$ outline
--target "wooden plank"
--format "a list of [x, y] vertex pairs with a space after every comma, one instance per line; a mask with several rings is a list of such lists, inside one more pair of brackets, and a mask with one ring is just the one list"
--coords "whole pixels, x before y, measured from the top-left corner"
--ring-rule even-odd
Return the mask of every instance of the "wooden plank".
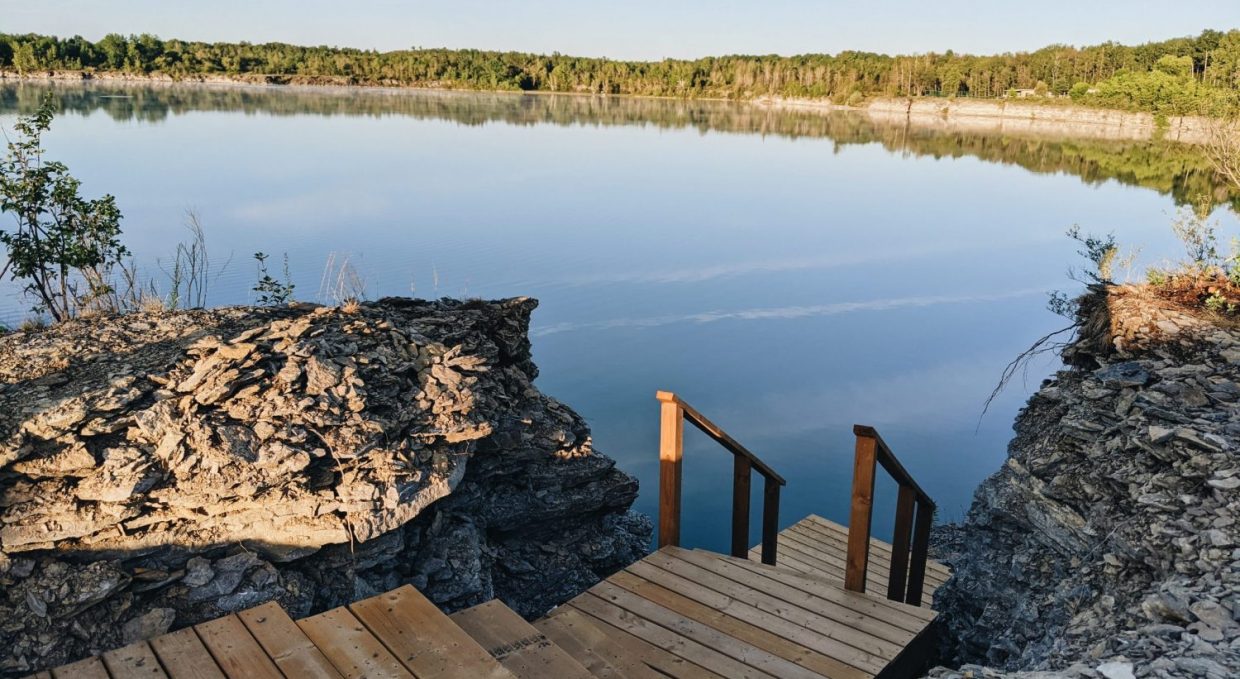
[[[847, 545], [845, 541], [838, 542], [831, 538], [825, 538], [819, 533], [803, 525], [799, 524], [788, 528], [781, 532], [781, 537], [792, 537], [815, 550], [829, 556], [834, 560], [838, 560], [842, 568], [846, 561], [846, 555]], [[888, 554], [876, 550], [872, 544], [871, 548], [868, 567], [871, 572], [878, 570], [888, 574], [891, 561]]]
[[[912, 607], [902, 603], [889, 601], [885, 597], [849, 592], [842, 588], [842, 581], [833, 581], [792, 571], [782, 567], [770, 567], [747, 560], [724, 557], [711, 553], [673, 548], [665, 548], [662, 552], [741, 582], [756, 575], [761, 576], [812, 596], [819, 597], [866, 615], [882, 620], [913, 633], [919, 632], [925, 624], [933, 620], [936, 615], [932, 610]], [[798, 595], [788, 593], [795, 601]], [[764, 588], [770, 587], [767, 583], [761, 583]]]
[[[869, 610], [859, 611], [844, 604], [856, 604], [854, 594], [843, 594], [842, 587], [830, 598], [790, 587], [759, 574], [723, 565], [716, 569], [709, 569], [692, 562], [665, 554], [656, 554], [629, 568], [645, 577], [649, 568], [657, 568], [685, 582], [664, 581], [651, 574], [651, 578], [687, 596], [698, 598], [697, 588], [707, 588], [736, 601], [730, 603], [718, 599], [718, 605], [736, 606], [741, 610], [752, 609], [813, 630], [817, 634], [863, 652], [882, 657], [893, 656], [913, 635], [913, 631], [892, 624], [887, 618], [894, 612], [883, 606], [860, 606]], [[849, 649], [836, 649], [828, 645], [821, 650], [847, 662]], [[909, 626], [918, 629], [925, 623], [915, 623], [911, 617]]]
[[780, 484], [769, 478], [764, 478], [764, 491], [761, 552], [760, 558], [763, 564], [775, 565], [777, 561]]
[[151, 639], [150, 646], [171, 679], [224, 679], [225, 675], [219, 668], [207, 649], [192, 628], [184, 628], [177, 631]]
[[877, 446], [877, 437], [857, 435], [855, 447], [855, 459], [851, 497], [851, 504], [845, 574], [845, 589], [857, 592], [866, 592], [870, 536], [875, 481]]
[[749, 541], [750, 502], [751, 488], [751, 464], [748, 459], [740, 456], [734, 456], [733, 483], [732, 529], [731, 555], [744, 558], [748, 553]]
[[269, 602], [260, 606], [243, 611], [238, 616], [247, 629], [284, 675], [291, 677], [321, 679], [341, 679], [341, 674], [288, 615], [286, 611], [275, 602]]
[[568, 607], [560, 607], [546, 617], [534, 622], [533, 626], [541, 631], [552, 641], [580, 663], [597, 679], [660, 679], [660, 675], [649, 668], [642, 660], [649, 653], [644, 649], [634, 650], [626, 647], [590, 622], [583, 615]]
[[758, 673], [774, 677], [799, 677], [803, 679], [810, 679], [812, 673], [778, 656], [748, 642], [736, 638], [694, 618], [686, 617], [662, 604], [633, 593], [605, 580], [589, 590], [592, 594], [652, 623], [659, 625], [686, 639], [692, 640], [731, 659]]
[[[863, 653], [805, 628], [687, 580], [674, 577], [649, 564], [634, 564], [636, 570], [616, 573], [607, 581], [674, 612], [707, 625], [734, 639], [742, 641], [798, 666], [802, 671], [773, 668], [780, 677], [804, 676], [808, 677], [827, 676], [843, 679], [866, 679], [886, 664], [885, 658], [873, 657], [866, 667], [857, 667], [839, 659], [839, 655], [849, 655], [862, 662]], [[898, 648], [893, 646], [892, 658], [898, 653]]]
[[694, 408], [671, 392], [659, 391], [656, 395], [659, 400], [664, 403], [673, 403], [680, 409], [686, 419], [697, 428], [733, 454], [747, 458], [756, 470], [766, 477], [771, 478], [781, 485], [786, 483], [783, 478], [759, 458], [730, 436], [720, 427], [711, 421]]
[[[623, 647], [625, 651], [662, 676], [678, 679], [725, 679], [719, 675], [674, 654], [645, 640], [601, 617], [594, 615], [570, 602], [560, 608], [576, 613], [611, 639]], [[621, 613], [628, 614], [618, 608]]]
[[92, 656], [51, 670], [52, 678], [57, 679], [110, 679], [110, 678], [101, 658], [97, 656]]
[[877, 455], [877, 460], [898, 484], [911, 487], [921, 501], [933, 507], [934, 503], [927, 493], [920, 487], [899, 461], [890, 448], [873, 427], [862, 425], [854, 425], [854, 434], [859, 438], [867, 438], [875, 443]]
[[[837, 552], [824, 550], [814, 542], [789, 529], [781, 533], [781, 541], [784, 545], [786, 553], [821, 572], [836, 577], [845, 572], [846, 566]], [[888, 578], [888, 570], [871, 558], [867, 567], [867, 581], [872, 580], [884, 583]]]
[[377, 677], [390, 677], [394, 679], [408, 679], [413, 677], [399, 660], [346, 608], [340, 607], [297, 621], [297, 625], [339, 672], [347, 679], [359, 679]]
[[923, 589], [925, 578], [930, 533], [933, 519], [934, 506], [923, 502], [918, 504], [917, 509], [916, 526], [914, 530], [912, 545], [912, 550], [906, 602], [914, 606], [920, 606], [922, 602]]
[[[811, 533], [800, 524], [784, 530], [780, 534], [780, 541], [789, 544], [789, 548], [806, 556], [814, 557], [825, 564], [815, 564], [829, 575], [835, 570], [844, 571], [844, 555], [835, 545], [818, 539], [817, 535]], [[886, 559], [871, 552], [868, 567], [868, 577], [889, 582], [890, 564]], [[925, 577], [932, 589], [937, 589], [946, 579], [927, 570]], [[755, 547], [750, 553], [751, 557], [757, 556], [757, 552]], [[897, 600], [904, 601], [903, 593]]]
[[893, 530], [892, 551], [891, 561], [888, 565], [889, 574], [887, 595], [889, 599], [905, 600], [908, 577], [908, 562], [913, 520], [914, 504], [917, 496], [911, 488], [902, 485], [899, 489]]
[[663, 391], [657, 394], [661, 402], [660, 439], [659, 533], [658, 538], [659, 546], [680, 545], [680, 530], [682, 479], [683, 441], [684, 422], [679, 403], [674, 396], [665, 400]]
[[[815, 523], [803, 521], [780, 533], [796, 534], [806, 540], [810, 540], [821, 549], [842, 556], [846, 548], [846, 535], [831, 533], [827, 533]], [[872, 538], [870, 554], [871, 568], [876, 564], [885, 572], [889, 572], [893, 555], [890, 545], [876, 540]], [[927, 560], [926, 581], [934, 583], [936, 587], [945, 582], [950, 576], [950, 570], [941, 564]]]
[[282, 679], [282, 675], [235, 614], [193, 626], [195, 631], [224, 674], [231, 679]]
[[406, 585], [390, 592], [351, 604], [349, 609], [404, 665], [420, 679], [439, 677], [456, 677], [513, 679], [512, 674], [476, 642], [412, 586]]
[[103, 662], [110, 676], [114, 679], [166, 679], [167, 676], [155, 655], [146, 641], [140, 641], [102, 654]]
[[[846, 544], [847, 538], [847, 528], [841, 525], [814, 514], [811, 514], [795, 525], [802, 527], [821, 530], [826, 534], [834, 536], [840, 540], [842, 544]], [[944, 564], [933, 560], [927, 562], [927, 570], [941, 576], [945, 580], [951, 576], [951, 569]], [[892, 550], [891, 545], [876, 539], [871, 539], [871, 553], [878, 552], [890, 558]]]
[[771, 675], [761, 671], [692, 638], [681, 634], [679, 630], [661, 625], [629, 610], [606, 598], [597, 596], [590, 590], [573, 600], [574, 607], [626, 631], [643, 640], [708, 670], [729, 678], [753, 678], [774, 679]]
[[538, 630], [498, 600], [492, 600], [452, 614], [449, 618], [476, 641], [494, 658], [519, 679], [543, 679], [547, 677], [563, 677], [567, 679], [593, 679], [593, 675], [582, 665]]

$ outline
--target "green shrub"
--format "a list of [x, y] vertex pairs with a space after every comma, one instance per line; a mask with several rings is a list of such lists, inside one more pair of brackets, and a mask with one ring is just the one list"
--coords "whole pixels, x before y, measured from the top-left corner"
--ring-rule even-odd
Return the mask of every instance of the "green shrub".
[[256, 294], [256, 304], [263, 306], [276, 306], [285, 304], [291, 301], [295, 287], [291, 280], [289, 270], [287, 252], [283, 258], [283, 283], [270, 275], [266, 262], [269, 256], [261, 252], [253, 254], [257, 263], [258, 281], [252, 289]]
[[119, 240], [121, 214], [113, 197], [108, 195], [90, 201], [79, 195], [80, 182], [69, 174], [68, 168], [62, 163], [44, 160], [42, 135], [49, 130], [55, 111], [54, 99], [49, 95], [33, 116], [19, 118], [14, 126], [18, 138], [8, 143], [8, 153], [0, 163], [0, 212], [12, 214], [16, 219], [16, 230], [0, 230], [0, 243], [7, 248], [8, 260], [0, 272], [24, 283], [24, 291], [35, 300], [35, 313], [48, 313], [56, 322], [72, 317], [83, 307], [107, 298], [113, 293], [110, 283], [112, 270], [128, 252]]

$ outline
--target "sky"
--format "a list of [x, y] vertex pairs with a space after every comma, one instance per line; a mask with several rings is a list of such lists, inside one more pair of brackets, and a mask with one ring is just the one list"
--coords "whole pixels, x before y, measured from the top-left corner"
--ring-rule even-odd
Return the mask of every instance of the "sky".
[[97, 39], [108, 33], [152, 33], [162, 37], [209, 41], [281, 42], [390, 50], [417, 47], [482, 48], [646, 60], [728, 54], [836, 53], [845, 49], [904, 54], [948, 50], [979, 53], [1031, 50], [1053, 43], [1083, 45], [1112, 40], [1129, 44], [1195, 34], [1206, 28], [1240, 28], [1240, 0], [1157, 0], [1042, 0], [1036, 3], [1007, 0], [687, 0], [457, 0], [434, 2], [403, 0], [0, 0], [0, 32], [31, 32]]

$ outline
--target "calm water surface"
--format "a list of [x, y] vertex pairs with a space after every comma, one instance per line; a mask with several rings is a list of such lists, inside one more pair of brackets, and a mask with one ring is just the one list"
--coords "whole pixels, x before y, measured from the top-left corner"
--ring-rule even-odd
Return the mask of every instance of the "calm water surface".
[[[855, 115], [771, 112], [732, 104], [490, 94], [288, 91], [257, 88], [57, 86], [65, 110], [46, 139], [50, 157], [67, 162], [89, 195], [113, 192], [125, 214], [125, 240], [152, 276], [184, 237], [183, 217], [191, 207], [202, 217], [217, 272], [210, 304], [251, 302], [255, 251], [287, 255], [299, 299], [315, 300], [328, 256], [349, 257], [364, 277], [368, 296], [534, 296], [541, 300], [532, 332], [541, 388], [577, 409], [593, 426], [596, 445], [642, 481], [638, 510], [654, 514], [657, 488], [657, 389], [675, 390], [790, 478], [781, 513], [785, 525], [811, 512], [846, 522], [853, 422], [875, 425], [940, 506], [942, 519], [960, 518], [976, 485], [1002, 463], [1013, 416], [1053, 363], [1037, 363], [980, 418], [982, 406], [1008, 360], [1063, 321], [1045, 310], [1047, 291], [1073, 287], [1065, 273], [1078, 259], [1064, 232], [1071, 224], [1142, 246], [1142, 264], [1179, 255], [1167, 227], [1177, 203], [1207, 191], [1220, 203], [1216, 215], [1226, 233], [1238, 227], [1230, 196], [1210, 184], [1202, 160], [1177, 147], [936, 133], [875, 125]], [[691, 546], [727, 547], [731, 458], [694, 430], [687, 433], [684, 541]], [[31, 111], [46, 86], [0, 85], [0, 124], [9, 131], [17, 111]], [[0, 290], [0, 320], [20, 320], [27, 305], [9, 284]], [[876, 533], [888, 535], [894, 489], [881, 483]]]

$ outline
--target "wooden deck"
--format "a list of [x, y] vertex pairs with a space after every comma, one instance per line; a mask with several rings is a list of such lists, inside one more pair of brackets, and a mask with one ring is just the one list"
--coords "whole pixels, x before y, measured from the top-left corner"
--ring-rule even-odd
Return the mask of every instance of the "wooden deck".
[[[609, 578], [531, 625], [496, 600], [447, 616], [410, 586], [295, 622], [274, 602], [35, 675], [41, 678], [127, 679], [132, 677], [186, 679], [299, 678], [354, 679], [641, 679], [742, 677], [855, 679], [914, 676], [928, 649], [928, 629], [936, 614], [932, 610], [891, 601], [879, 594], [850, 592], [843, 588], [846, 535], [843, 527], [812, 515], [778, 534], [778, 560], [774, 566], [700, 550], [665, 547]], [[886, 584], [890, 546], [873, 541], [869, 581]], [[931, 592], [950, 576], [945, 566], [932, 562], [925, 578]]]
[[[838, 581], [842, 584], [846, 558], [848, 536], [846, 527], [814, 515], [810, 516], [779, 533], [778, 566]], [[867, 592], [882, 594], [885, 590], [891, 566], [892, 548], [890, 544], [871, 538], [869, 562], [867, 570]], [[932, 600], [934, 593], [952, 574], [944, 564], [928, 560], [925, 577], [926, 600]], [[750, 558], [756, 560], [760, 558], [760, 547], [754, 547], [750, 552]]]
[[[566, 615], [588, 622], [649, 667], [668, 677], [826, 677], [850, 679], [914, 676], [930, 649], [929, 628], [936, 615], [932, 610], [888, 600], [883, 594], [850, 592], [843, 587], [846, 534], [845, 528], [814, 515], [779, 533], [777, 564], [769, 567], [758, 562], [759, 546], [749, 561], [700, 550], [665, 547], [596, 586], [550, 614], [550, 621]], [[885, 591], [889, 562], [880, 551], [891, 547], [875, 541], [869, 577]], [[927, 589], [933, 592], [950, 574], [944, 566], [935, 562], [926, 577]]]

